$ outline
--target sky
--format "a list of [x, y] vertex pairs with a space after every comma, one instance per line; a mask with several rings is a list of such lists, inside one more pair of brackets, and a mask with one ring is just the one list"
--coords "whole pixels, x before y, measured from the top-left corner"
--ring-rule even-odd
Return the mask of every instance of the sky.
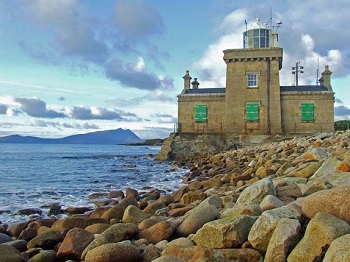
[[246, 27], [245, 19], [249, 27], [258, 17], [262, 23], [268, 23], [271, 16], [274, 25], [281, 19], [282, 25], [278, 28], [279, 38], [278, 45], [283, 48], [283, 67], [280, 73], [280, 85], [292, 85], [294, 81], [291, 68], [298, 62], [304, 67], [304, 73], [299, 76], [299, 84], [316, 84], [317, 67], [321, 73], [327, 64], [332, 72], [332, 84], [335, 95], [335, 120], [350, 119], [350, 53], [348, 21], [349, 0], [330, 1], [326, 0], [312, 1], [299, 0], [289, 1], [268, 0], [264, 1], [200, 0], [102, 0], [0, 0], [0, 136], [16, 134], [52, 138], [97, 131], [121, 128], [131, 130], [143, 139], [160, 137], [164, 138], [174, 131], [174, 125], [177, 121], [177, 95], [182, 92], [184, 71], [189, 70], [192, 77], [197, 77], [201, 88], [225, 87], [226, 66], [223, 60], [223, 49], [242, 48], [242, 34]]

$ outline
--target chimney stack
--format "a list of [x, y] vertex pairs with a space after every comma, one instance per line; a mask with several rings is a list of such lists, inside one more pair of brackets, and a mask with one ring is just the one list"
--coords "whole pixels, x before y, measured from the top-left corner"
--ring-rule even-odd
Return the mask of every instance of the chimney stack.
[[194, 81], [190, 84], [192, 84], [192, 88], [194, 89], [198, 89], [200, 83], [197, 81], [197, 78], [194, 78]]
[[184, 89], [190, 89], [190, 82], [192, 78], [191, 77], [189, 74], [189, 70], [186, 70], [184, 77], [183, 75], [184, 83]]
[[332, 73], [329, 69], [329, 66], [327, 65], [325, 66], [325, 70], [326, 71], [322, 72], [322, 76], [321, 78], [322, 80], [321, 85], [323, 81], [323, 85], [327, 87], [329, 91], [334, 91], [332, 90], [331, 81], [331, 77]]

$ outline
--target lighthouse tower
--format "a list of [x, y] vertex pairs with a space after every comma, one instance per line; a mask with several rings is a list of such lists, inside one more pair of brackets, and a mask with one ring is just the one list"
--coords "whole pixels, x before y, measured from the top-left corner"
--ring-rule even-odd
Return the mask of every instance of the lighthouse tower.
[[279, 71], [282, 67], [283, 49], [277, 46], [278, 36], [276, 30], [282, 22], [278, 22], [276, 26], [271, 26], [272, 23], [268, 24], [262, 24], [258, 18], [254, 24], [249, 29], [246, 25], [246, 30], [243, 34], [243, 49], [230, 49], [224, 50], [224, 60], [227, 66], [226, 72], [225, 131], [229, 133], [254, 134], [264, 134], [268, 135], [282, 133], [280, 94]]

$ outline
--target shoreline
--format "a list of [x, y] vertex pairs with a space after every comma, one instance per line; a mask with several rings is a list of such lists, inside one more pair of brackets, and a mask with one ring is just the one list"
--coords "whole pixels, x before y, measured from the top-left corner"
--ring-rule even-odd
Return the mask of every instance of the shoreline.
[[[113, 261], [117, 258], [121, 261], [211, 261], [273, 261], [277, 257], [290, 261], [311, 260], [343, 255], [333, 246], [333, 242], [346, 241], [350, 235], [350, 207], [344, 197], [350, 193], [350, 132], [330, 134], [320, 134], [230, 151], [204, 158], [173, 162], [180, 167], [185, 164], [190, 172], [183, 178], [184, 186], [165, 196], [158, 190], [140, 192], [132, 189], [110, 192], [111, 203], [101, 202], [94, 210], [72, 209], [73, 215], [59, 220], [42, 219], [5, 226], [0, 223], [0, 233], [9, 237], [6, 245], [0, 245], [0, 252], [6, 246], [7, 254], [17, 262], [46, 256], [52, 259], [47, 261], [65, 261], [71, 259], [78, 261]], [[318, 228], [332, 237], [326, 238], [315, 234], [313, 228]], [[349, 243], [344, 248], [350, 253]], [[338, 235], [330, 234], [336, 229]]]

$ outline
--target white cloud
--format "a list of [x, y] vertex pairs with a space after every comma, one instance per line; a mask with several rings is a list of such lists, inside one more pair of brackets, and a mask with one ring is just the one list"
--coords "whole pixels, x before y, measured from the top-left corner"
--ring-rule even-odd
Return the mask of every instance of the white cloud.
[[222, 35], [216, 43], [210, 44], [200, 60], [195, 64], [193, 66], [195, 70], [200, 72], [200, 78], [198, 80], [200, 83], [200, 87], [205, 88], [222, 87], [226, 86], [226, 65], [223, 59], [223, 50], [227, 49], [238, 48], [242, 48], [242, 33], [244, 30], [244, 26], [243, 22], [247, 16], [247, 13], [245, 9], [241, 9], [234, 11], [225, 17], [223, 21], [218, 28], [218, 32]]
[[138, 57], [138, 58], [135, 64], [134, 69], [135, 71], [140, 72], [144, 70], [145, 66], [145, 62], [143, 58], [142, 57]]

